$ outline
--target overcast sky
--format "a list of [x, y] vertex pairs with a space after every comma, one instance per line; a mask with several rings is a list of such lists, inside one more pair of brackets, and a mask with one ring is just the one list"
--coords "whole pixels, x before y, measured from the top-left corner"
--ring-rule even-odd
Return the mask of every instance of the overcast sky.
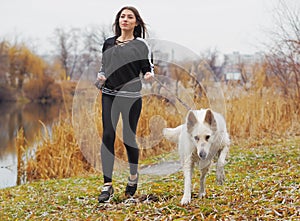
[[[262, 42], [266, 41], [267, 37], [266, 31], [272, 29], [273, 24], [272, 20], [275, 8], [278, 4], [278, 0], [172, 0], [168, 1], [158, 0], [136, 0], [132, 1], [116, 0], [4, 0], [0, 0], [0, 40], [4, 38], [9, 39], [19, 36], [19, 39], [29, 41], [38, 48], [38, 52], [47, 51], [50, 46], [46, 43], [53, 34], [55, 28], [62, 27], [75, 27], [82, 28], [89, 25], [111, 25], [116, 15], [120, 8], [126, 5], [130, 5], [134, 6], [139, 10], [142, 17], [147, 24], [150, 32], [154, 34], [153, 37], [174, 42], [190, 49], [198, 54], [202, 51], [209, 48], [214, 48], [223, 53], [230, 53], [234, 51], [238, 51], [242, 53], [253, 53], [261, 49]], [[298, 7], [300, 6], [300, 0], [285, 0], [291, 2]]]

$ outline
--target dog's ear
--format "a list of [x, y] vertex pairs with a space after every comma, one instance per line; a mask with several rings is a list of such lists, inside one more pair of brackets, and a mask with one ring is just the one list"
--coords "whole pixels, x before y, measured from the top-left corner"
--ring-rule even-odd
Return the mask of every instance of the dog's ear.
[[215, 119], [213, 113], [210, 109], [207, 109], [204, 121], [206, 124], [207, 122], [208, 126], [209, 124], [212, 130], [216, 130], [217, 128], [216, 120]]
[[196, 117], [193, 112], [194, 111], [189, 111], [187, 119], [187, 128], [188, 132], [191, 132], [195, 125], [198, 121]]

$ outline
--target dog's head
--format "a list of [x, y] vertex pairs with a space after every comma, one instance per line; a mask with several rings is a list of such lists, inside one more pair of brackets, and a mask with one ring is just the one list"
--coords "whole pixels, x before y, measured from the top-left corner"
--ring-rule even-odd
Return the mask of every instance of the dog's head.
[[209, 153], [213, 139], [214, 139], [214, 135], [217, 129], [217, 125], [213, 112], [209, 109], [205, 110], [195, 111], [189, 111], [186, 124], [187, 126], [187, 130], [190, 136], [192, 142], [196, 148], [197, 149], [197, 153], [200, 159], [205, 160], [207, 157]]

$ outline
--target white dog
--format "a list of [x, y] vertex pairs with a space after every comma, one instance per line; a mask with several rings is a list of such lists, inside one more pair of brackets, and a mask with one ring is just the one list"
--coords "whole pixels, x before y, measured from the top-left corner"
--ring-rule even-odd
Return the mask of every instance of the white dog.
[[208, 171], [214, 157], [218, 156], [216, 174], [218, 183], [223, 184], [225, 178], [224, 171], [225, 160], [229, 149], [230, 140], [227, 131], [225, 121], [221, 114], [214, 112], [209, 109], [203, 109], [199, 110], [193, 110], [189, 111], [185, 123], [175, 128], [163, 128], [163, 135], [170, 141], [178, 143], [178, 148], [184, 174], [184, 194], [181, 203], [182, 205], [190, 203], [191, 199], [192, 177], [193, 168], [195, 163], [199, 163], [201, 172], [200, 181], [200, 188], [199, 197], [205, 197], [205, 177]]

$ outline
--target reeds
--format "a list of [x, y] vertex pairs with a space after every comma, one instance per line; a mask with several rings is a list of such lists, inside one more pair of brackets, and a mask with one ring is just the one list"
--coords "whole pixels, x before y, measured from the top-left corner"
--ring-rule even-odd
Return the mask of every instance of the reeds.
[[18, 132], [16, 140], [17, 154], [17, 185], [18, 185], [22, 184], [26, 175], [25, 170], [26, 172], [25, 165], [24, 156], [26, 141], [25, 142], [24, 131], [22, 127]]
[[[67, 120], [61, 120], [57, 125], [53, 126], [51, 135], [46, 132], [44, 135], [39, 135], [37, 139], [41, 139], [41, 142], [37, 146], [33, 158], [28, 158], [27, 161], [26, 171], [27, 173], [27, 180], [30, 181], [37, 179], [43, 179], [62, 178], [83, 175], [94, 171], [90, 165], [85, 159], [81, 152], [74, 135], [73, 129], [70, 125], [70, 122]], [[47, 131], [46, 127], [44, 131]]]
[[[265, 70], [261, 69], [255, 73], [250, 87], [245, 87], [238, 83], [228, 84], [223, 84], [226, 108], [226, 116], [227, 126], [232, 140], [237, 141], [240, 139], [255, 139], [288, 137], [294, 135], [299, 135], [300, 123], [299, 105], [294, 105], [298, 103], [282, 95], [276, 86], [270, 83], [272, 79], [267, 78]], [[77, 124], [81, 124], [88, 125], [80, 130], [81, 138], [74, 131], [74, 125], [71, 124], [71, 119], [60, 120], [58, 124], [53, 127], [51, 136], [48, 134], [41, 135], [36, 139], [43, 141], [37, 146], [34, 158], [28, 160], [26, 168], [27, 176], [27, 180], [41, 179], [60, 178], [80, 175], [93, 172], [101, 166], [100, 157], [100, 142], [93, 145], [84, 145], [83, 141], [96, 139], [90, 132], [91, 128], [95, 127], [97, 131], [97, 136], [101, 137], [102, 132], [101, 115], [101, 97], [99, 96], [94, 106], [93, 115], [82, 114]], [[140, 158], [143, 159], [173, 150], [176, 148], [174, 144], [168, 142], [162, 138], [161, 131], [163, 127], [174, 127], [181, 124], [184, 118], [183, 114], [178, 111], [172, 102], [162, 96], [156, 95], [150, 95], [143, 98], [143, 107], [138, 126], [137, 138], [140, 148]], [[127, 160], [126, 151], [121, 139], [121, 124], [119, 123], [117, 130], [118, 138], [115, 143], [116, 159]], [[208, 103], [204, 98], [200, 98], [193, 94], [195, 90], [190, 90], [196, 104], [197, 108], [204, 108], [208, 107]], [[27, 148], [22, 141], [22, 130], [17, 138], [21, 141], [17, 143], [18, 149], [22, 151]], [[92, 125], [93, 121], [97, 125]]]
[[249, 88], [245, 88], [237, 85], [231, 85], [227, 90], [231, 95], [225, 93], [226, 101], [227, 112], [226, 116], [227, 124], [230, 134], [233, 139], [255, 139], [270, 138], [270, 139], [283, 137], [287, 137], [295, 135], [299, 135], [300, 125], [300, 114], [299, 106], [294, 100], [283, 95], [275, 85], [269, 83], [273, 79], [268, 79], [264, 70], [255, 73], [255, 76]]

